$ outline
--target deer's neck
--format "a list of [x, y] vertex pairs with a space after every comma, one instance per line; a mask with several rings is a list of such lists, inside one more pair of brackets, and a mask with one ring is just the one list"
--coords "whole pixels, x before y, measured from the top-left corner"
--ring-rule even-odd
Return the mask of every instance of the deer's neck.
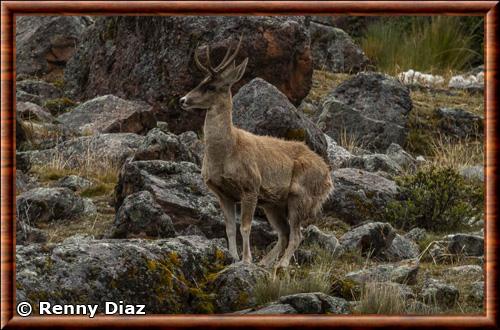
[[232, 147], [234, 142], [232, 118], [232, 97], [229, 92], [226, 96], [221, 96], [207, 112], [204, 125], [204, 137], [206, 152], [209, 157], [215, 159], [222, 159], [222, 156], [226, 154]]

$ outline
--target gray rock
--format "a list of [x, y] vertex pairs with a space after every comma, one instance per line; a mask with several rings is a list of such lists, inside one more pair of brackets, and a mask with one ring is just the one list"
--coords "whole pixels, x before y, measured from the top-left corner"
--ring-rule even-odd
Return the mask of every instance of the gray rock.
[[39, 186], [39, 184], [34, 177], [31, 176], [19, 170], [16, 170], [16, 194], [19, 194], [24, 192], [35, 188]]
[[97, 207], [94, 203], [91, 198], [83, 198], [84, 208], [82, 215], [88, 217], [96, 217], [98, 213], [97, 211]]
[[41, 106], [43, 103], [43, 101], [41, 97], [37, 95], [31, 94], [19, 89], [16, 89], [16, 102], [28, 102], [36, 104]]
[[357, 168], [365, 170], [369, 172], [376, 172], [381, 171], [386, 172], [392, 174], [398, 174], [402, 172], [402, 168], [394, 161], [385, 154], [367, 154], [369, 155], [355, 156], [347, 160], [343, 167]]
[[300, 112], [288, 101], [287, 97], [271, 84], [260, 78], [255, 78], [247, 84], [242, 87], [234, 97], [233, 102], [233, 121], [236, 126], [258, 135], [268, 135], [282, 138], [290, 140], [298, 140], [303, 141], [314, 151], [327, 160], [327, 144], [323, 133], [304, 114]]
[[394, 78], [378, 73], [367, 72], [358, 74], [352, 78], [342, 83], [330, 94], [324, 99], [322, 107], [323, 109], [318, 121], [318, 124], [323, 131], [335, 140], [339, 139], [346, 131], [365, 148], [376, 151], [385, 151], [393, 142], [403, 146], [406, 138], [408, 115], [412, 108], [412, 103], [408, 89]]
[[350, 272], [344, 277], [358, 284], [361, 284], [371, 282], [396, 282], [396, 283], [412, 285], [416, 283], [419, 266], [418, 261], [410, 260], [389, 264], [383, 264], [357, 271]]
[[102, 133], [134, 133], [141, 134], [156, 126], [156, 119], [151, 106], [144, 102], [138, 101], [130, 101], [122, 99], [113, 95], [105, 95], [87, 101], [79, 105], [71, 111], [63, 114], [58, 117], [59, 121], [69, 128], [86, 135]]
[[366, 220], [379, 218], [387, 204], [395, 198], [397, 194], [397, 186], [395, 182], [373, 173], [358, 169], [346, 168], [342, 168], [332, 172], [332, 178], [334, 185], [334, 189], [330, 197], [325, 203], [323, 207], [325, 213], [331, 213], [350, 224], [358, 224]]
[[27, 156], [32, 164], [43, 165], [56, 159], [63, 159], [67, 167], [77, 168], [82, 166], [91, 159], [95, 161], [107, 161], [118, 165], [124, 162], [126, 158], [132, 155], [136, 151], [143, 141], [144, 137], [133, 133], [114, 133], [112, 134], [101, 134], [93, 136], [84, 136], [68, 140], [57, 144], [54, 148], [43, 150], [27, 151], [20, 154]]
[[404, 235], [407, 238], [414, 241], [414, 242], [418, 242], [423, 240], [427, 237], [427, 233], [425, 229], [416, 227], [416, 228], [411, 229], [409, 232]]
[[65, 188], [36, 188], [20, 194], [16, 197], [17, 215], [18, 218], [29, 225], [35, 225], [42, 222], [46, 222], [69, 219], [75, 218], [83, 214], [84, 210], [84, 203], [82, 198], [75, 194], [72, 190]]
[[457, 266], [446, 269], [446, 273], [451, 275], [454, 276], [460, 276], [466, 278], [473, 278], [477, 281], [483, 280], [484, 278], [484, 270], [482, 266], [476, 265], [460, 265], [462, 266]]
[[228, 251], [223, 247], [221, 240], [209, 240], [194, 235], [174, 238], [154, 240], [131, 239], [121, 240], [96, 240], [80, 237], [75, 237], [56, 244], [32, 244], [24, 246], [18, 245], [16, 251], [16, 298], [20, 301], [26, 301], [37, 307], [39, 301], [48, 301], [61, 304], [74, 304], [76, 298], [80, 304], [99, 304], [98, 312], [102, 312], [106, 301], [124, 301], [128, 304], [146, 304], [146, 313], [206, 313], [210, 309], [210, 301], [203, 301], [203, 297], [196, 294], [199, 285], [211, 271], [226, 265], [230, 262]]
[[47, 236], [44, 231], [29, 225], [24, 221], [17, 218], [16, 221], [16, 245], [24, 245], [34, 243], [43, 243], [47, 241]]
[[367, 66], [369, 61], [363, 51], [353, 40], [347, 33], [340, 29], [324, 25], [311, 22], [309, 29], [311, 37], [311, 49], [313, 60], [314, 69], [335, 72], [355, 73], [364, 70]]
[[324, 134], [325, 139], [327, 143], [327, 154], [329, 163], [333, 169], [337, 169], [342, 167], [346, 164], [348, 164], [350, 159], [354, 156], [349, 151], [337, 144], [335, 140], [334, 140], [328, 135]]
[[393, 161], [398, 164], [401, 168], [406, 169], [414, 170], [417, 166], [417, 160], [411, 155], [407, 152], [399, 145], [395, 143], [391, 143], [385, 152], [388, 157]]
[[396, 235], [390, 246], [386, 250], [382, 252], [382, 259], [388, 261], [399, 261], [407, 259], [413, 259], [418, 257], [420, 252], [417, 244], [413, 241], [403, 236], [396, 234]]
[[475, 165], [477, 166], [471, 166], [463, 168], [460, 171], [460, 175], [466, 179], [472, 181], [476, 180], [477, 181], [484, 182], [484, 166], [480, 165]]
[[78, 43], [80, 37], [89, 22], [86, 18], [77, 16], [26, 16], [16, 16], [16, 74], [36, 75], [45, 74], [54, 71], [62, 70], [67, 62], [73, 54]]
[[62, 97], [62, 91], [58, 88], [51, 84], [42, 80], [37, 80], [25, 79], [27, 80], [17, 81], [16, 84], [16, 90], [24, 92], [39, 97], [41, 101], [45, 101], [49, 99], [53, 99]]
[[264, 280], [269, 275], [267, 271], [253, 264], [247, 264], [240, 262], [231, 265], [215, 275], [215, 280], [210, 284], [217, 296], [215, 304], [218, 311], [223, 312], [228, 312], [245, 308], [251, 307], [255, 305], [255, 298], [253, 294], [254, 288], [258, 281]]
[[160, 238], [176, 237], [176, 233], [170, 217], [164, 213], [162, 208], [155, 202], [152, 194], [147, 191], [141, 191], [127, 196], [118, 210], [116, 214], [114, 223], [112, 229], [111, 238], [118, 238], [149, 237]]
[[251, 309], [243, 314], [258, 315], [281, 314], [298, 314], [297, 310], [292, 307], [291, 305], [287, 304], [272, 303], [272, 304], [263, 307], [255, 310]]
[[188, 131], [182, 133], [178, 135], [179, 140], [185, 145], [187, 146], [193, 155], [195, 155], [196, 164], [200, 165], [200, 167], [204, 156], [204, 146], [203, 142], [199, 139], [196, 133], [192, 131]]
[[301, 314], [349, 314], [350, 310], [350, 305], [344, 298], [333, 297], [320, 292], [315, 292], [313, 293], [302, 293], [285, 296], [280, 297], [278, 301], [281, 304], [286, 304], [290, 305]]
[[476, 303], [479, 303], [482, 307], [484, 304], [484, 297], [485, 292], [484, 281], [479, 281], [471, 284], [469, 289], [470, 289], [469, 293], [468, 298]]
[[448, 108], [439, 108], [435, 111], [438, 118], [438, 125], [442, 132], [460, 139], [475, 137], [482, 137], [484, 133], [484, 118], [480, 116], [462, 109]]
[[134, 155], [133, 160], [154, 160], [181, 161], [186, 161], [198, 164], [201, 164], [201, 159], [196, 155], [191, 152], [190, 148], [183, 143], [178, 136], [168, 132], [164, 132], [158, 128], [154, 128], [148, 132], [145, 138]]
[[396, 236], [396, 232], [389, 223], [374, 222], [372, 223], [368, 223], [352, 229], [340, 237], [340, 245], [343, 252], [358, 250], [365, 255], [372, 257], [377, 257], [379, 256], [390, 248]]
[[61, 187], [70, 189], [74, 191], [82, 190], [90, 187], [93, 183], [89, 180], [85, 178], [75, 175], [70, 175], [63, 177], [54, 183], [55, 188], [56, 187]]
[[445, 238], [448, 242], [447, 248], [450, 253], [456, 254], [460, 254], [470, 256], [480, 256], [484, 255], [484, 238], [480, 236], [467, 234], [452, 234], [454, 235], [449, 235]]
[[26, 121], [31, 121], [46, 122], [50, 123], [54, 122], [55, 118], [48, 112], [38, 105], [34, 103], [28, 102], [16, 102], [16, 111], [18, 116], [22, 119]]
[[312, 77], [312, 64], [309, 33], [302, 22], [304, 18], [250, 16], [172, 16], [154, 17], [112, 16], [97, 18], [94, 25], [86, 31], [76, 53], [65, 70], [65, 84], [70, 94], [79, 99], [88, 99], [98, 95], [111, 94], [130, 99], [142, 99], [151, 104], [158, 103], [158, 120], [169, 122], [171, 131], [176, 134], [189, 130], [197, 131], [203, 126], [204, 111], [187, 112], [180, 109], [176, 101], [203, 79], [203, 75], [195, 66], [193, 56], [196, 46], [199, 42], [200, 60], [205, 63], [205, 45], [210, 44], [212, 51], [212, 63], [219, 63], [225, 54], [227, 46], [232, 45], [234, 49], [238, 37], [242, 33], [243, 39], [241, 48], [235, 63], [240, 63], [244, 58], [250, 57], [245, 75], [239, 83], [234, 86], [233, 92], [254, 78], [259, 77], [268, 81], [275, 86], [297, 105], [309, 93]]
[[424, 282], [424, 285], [421, 292], [421, 296], [426, 304], [433, 304], [447, 308], [450, 308], [454, 306], [458, 300], [459, 296], [459, 290], [454, 286], [435, 279], [429, 279]]
[[310, 246], [316, 244], [318, 245], [326, 251], [332, 254], [332, 255], [338, 252], [339, 242], [336, 237], [332, 234], [327, 234], [323, 232], [317, 227], [313, 225], [309, 225], [305, 230], [303, 234], [303, 239], [301, 244]]

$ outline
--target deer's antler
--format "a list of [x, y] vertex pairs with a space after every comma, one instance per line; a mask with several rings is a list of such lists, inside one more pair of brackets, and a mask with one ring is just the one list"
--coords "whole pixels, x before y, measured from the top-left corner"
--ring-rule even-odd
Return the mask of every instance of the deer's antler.
[[194, 59], [196, 64], [199, 69], [209, 75], [216, 75], [221, 72], [228, 67], [229, 64], [231, 64], [239, 52], [243, 36], [244, 35], [240, 35], [240, 39], [236, 48], [232, 55], [228, 55], [231, 53], [231, 45], [229, 46], [223, 59], [220, 64], [216, 68], [212, 67], [211, 62], [210, 53], [211, 53], [209, 44], [206, 48], [207, 66], [205, 66], [200, 62], [197, 52], [198, 48], [198, 44], [194, 53]]

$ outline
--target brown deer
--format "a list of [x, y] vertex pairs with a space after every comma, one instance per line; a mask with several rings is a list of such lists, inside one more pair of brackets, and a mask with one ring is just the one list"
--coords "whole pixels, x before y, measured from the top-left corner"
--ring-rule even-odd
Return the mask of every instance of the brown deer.
[[231, 86], [242, 78], [248, 62], [248, 57], [236, 67], [234, 60], [240, 48], [242, 39], [241, 37], [233, 54], [229, 46], [221, 64], [212, 68], [210, 57], [210, 46], [206, 47], [207, 65], [202, 65], [195, 49], [194, 62], [207, 75], [200, 84], [180, 99], [180, 104], [183, 109], [207, 109], [204, 125], [205, 151], [202, 168], [202, 175], [208, 187], [218, 198], [224, 214], [230, 254], [235, 260], [239, 260], [236, 243], [236, 230], [235, 209], [236, 203], [241, 203], [241, 221], [240, 230], [243, 242], [242, 261], [248, 263], [252, 262], [249, 238], [253, 216], [257, 205], [263, 208], [268, 220], [278, 235], [278, 241], [259, 264], [268, 267], [281, 257], [274, 270], [288, 267], [291, 258], [302, 240], [300, 225], [306, 220], [315, 218], [323, 203], [329, 195], [333, 186], [328, 166], [321, 157], [300, 141], [288, 141], [268, 136], [258, 136], [232, 125], [232, 101]]

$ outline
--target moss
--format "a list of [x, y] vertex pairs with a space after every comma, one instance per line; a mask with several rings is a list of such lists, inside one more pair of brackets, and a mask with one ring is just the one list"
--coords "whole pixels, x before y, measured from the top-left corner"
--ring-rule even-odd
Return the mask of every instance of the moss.
[[286, 139], [292, 140], [305, 141], [306, 135], [305, 129], [289, 129], [286, 134]]
[[75, 105], [76, 107], [76, 103], [70, 99], [66, 97], [61, 97], [63, 98], [50, 99], [44, 102], [43, 106], [49, 111], [52, 115], [57, 116], [61, 114], [70, 111]]
[[179, 255], [176, 251], [173, 251], [169, 253], [169, 259], [172, 264], [176, 266], [180, 266], [181, 265], [181, 261]]

